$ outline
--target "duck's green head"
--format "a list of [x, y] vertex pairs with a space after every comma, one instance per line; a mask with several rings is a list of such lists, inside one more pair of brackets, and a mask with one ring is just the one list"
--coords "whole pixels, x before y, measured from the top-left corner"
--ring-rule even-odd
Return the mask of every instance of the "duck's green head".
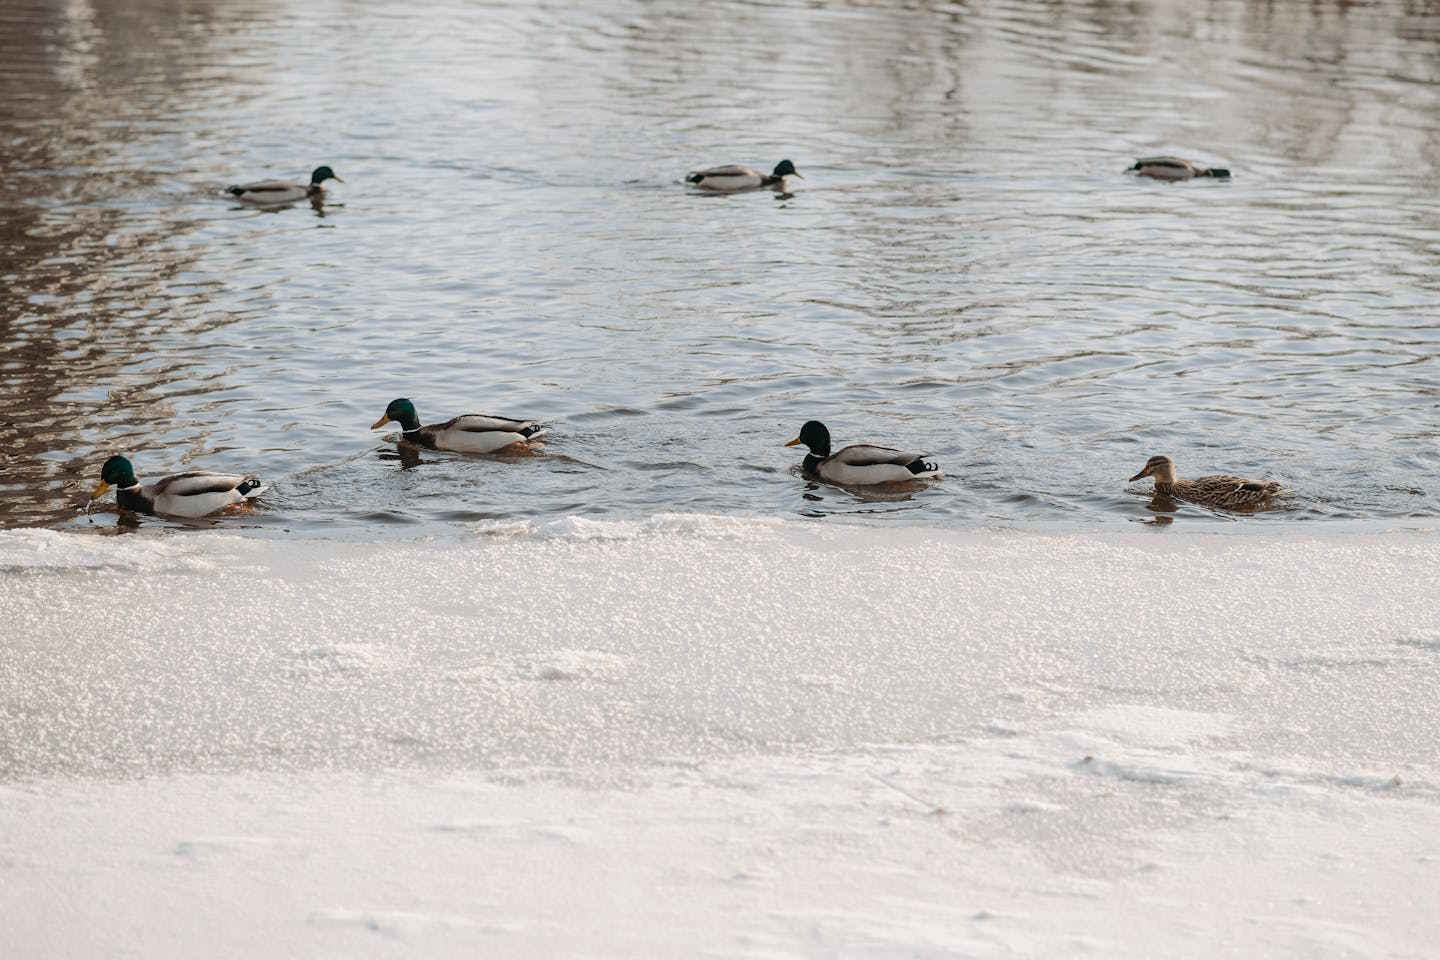
[[414, 405], [409, 399], [397, 398], [389, 403], [383, 416], [373, 424], [371, 429], [377, 429], [388, 423], [394, 422], [400, 424], [403, 430], [408, 432], [418, 429], [420, 425]]
[[805, 445], [813, 455], [823, 458], [829, 456], [831, 444], [830, 434], [826, 426], [821, 422], [812, 420], [805, 423], [797, 437], [784, 445], [786, 446]]
[[91, 500], [97, 499], [105, 493], [112, 485], [122, 489], [133, 486], [137, 483], [131, 462], [124, 456], [116, 455], [108, 458], [102, 466], [100, 483], [92, 493]]
[[785, 159], [778, 163], [772, 172], [774, 177], [795, 176], [804, 179], [797, 171], [792, 161]]
[[328, 165], [323, 165], [313, 170], [310, 182], [311, 186], [318, 186], [326, 180], [333, 179], [339, 182], [345, 182], [338, 177]]

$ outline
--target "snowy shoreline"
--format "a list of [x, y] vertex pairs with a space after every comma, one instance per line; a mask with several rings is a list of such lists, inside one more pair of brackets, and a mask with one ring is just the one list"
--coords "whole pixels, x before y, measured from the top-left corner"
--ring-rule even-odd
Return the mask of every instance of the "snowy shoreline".
[[0, 905], [7, 917], [0, 953], [23, 956], [475, 955], [1144, 955], [1427, 956], [1440, 929], [1431, 905], [1440, 858], [1440, 536], [1425, 532], [1233, 536], [1147, 531], [1076, 534], [898, 529], [682, 516], [631, 523], [574, 520], [490, 527], [468, 542], [368, 545], [201, 535], [106, 538], [33, 530], [0, 532], [1, 612], [12, 626], [0, 682]]

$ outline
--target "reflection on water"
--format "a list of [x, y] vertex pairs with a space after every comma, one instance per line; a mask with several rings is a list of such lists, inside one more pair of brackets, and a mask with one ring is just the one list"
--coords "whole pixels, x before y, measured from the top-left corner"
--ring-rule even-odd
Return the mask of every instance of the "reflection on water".
[[[912, 520], [965, 524], [1004, 519], [1103, 521], [1157, 516], [1125, 481], [1133, 461], [1161, 451], [1205, 471], [1275, 477], [1296, 491], [1289, 508], [1254, 520], [1433, 517], [1440, 509], [1440, 319], [1440, 16], [1426, 5], [1275, 2], [892, 4], [667, 4], [436, 6], [421, 16], [391, 5], [17, 0], [0, 8], [0, 317], [6, 350], [0, 362], [0, 524], [88, 524], [76, 511], [108, 452], [128, 452], [147, 477], [190, 467], [258, 472], [274, 484], [267, 508], [226, 525], [366, 537], [391, 524], [409, 532], [466, 518], [691, 510], [863, 515], [891, 509]], [[367, 434], [374, 410], [399, 394], [439, 413], [527, 411], [554, 424], [548, 456], [518, 460], [448, 457], [397, 466], [395, 447]], [[786, 427], [815, 416], [833, 424], [840, 442], [903, 443], [939, 458], [948, 478], [894, 503], [809, 484], [794, 474]], [[700, 197], [681, 183], [687, 170], [722, 162], [767, 166], [783, 155], [807, 173], [790, 193]], [[222, 194], [225, 184], [264, 177], [303, 179], [321, 162], [345, 173], [323, 208], [249, 209]], [[1136, 156], [1160, 152], [1230, 168], [1232, 182], [1149, 183], [1120, 175]], [[1180, 519], [1213, 519], [1181, 504]]]

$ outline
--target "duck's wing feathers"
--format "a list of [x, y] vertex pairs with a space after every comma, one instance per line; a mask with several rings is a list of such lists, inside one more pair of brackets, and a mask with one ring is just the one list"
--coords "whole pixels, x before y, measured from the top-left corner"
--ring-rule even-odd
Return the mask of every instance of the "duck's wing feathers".
[[1188, 481], [1189, 492], [1197, 498], [1231, 507], [1244, 507], [1263, 503], [1274, 497], [1280, 491], [1280, 483], [1273, 481], [1259, 481], [1231, 475], [1211, 475]]
[[895, 464], [906, 466], [918, 460], [923, 460], [925, 454], [903, 451], [898, 449], [866, 444], [858, 444], [845, 447], [831, 455], [827, 460], [852, 466], [866, 466], [884, 464]]
[[692, 172], [691, 179], [713, 177], [718, 178], [755, 176], [759, 175], [757, 171], [742, 165], [731, 164]]
[[292, 182], [277, 180], [267, 180], [232, 186], [227, 189], [234, 195], [249, 194], [262, 195], [273, 194], [278, 195], [292, 192], [296, 190], [303, 191], [307, 189], [302, 185]]
[[528, 439], [544, 432], [539, 423], [532, 420], [522, 420], [479, 414], [467, 414], [456, 417], [437, 427], [431, 429], [472, 433], [502, 432], [518, 434]]
[[257, 488], [260, 484], [256, 478], [239, 475], [226, 475], [203, 472], [188, 472], [166, 477], [150, 486], [149, 491], [152, 495], [158, 496], [162, 495], [179, 497], [238, 491], [242, 487], [253, 483]]

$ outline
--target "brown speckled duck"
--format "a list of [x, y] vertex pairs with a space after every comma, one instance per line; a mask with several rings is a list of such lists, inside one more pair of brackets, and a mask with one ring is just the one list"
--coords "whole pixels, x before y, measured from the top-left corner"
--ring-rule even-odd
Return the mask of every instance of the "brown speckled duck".
[[1174, 465], [1167, 456], [1157, 455], [1150, 458], [1140, 472], [1130, 478], [1130, 482], [1153, 476], [1155, 494], [1208, 507], [1234, 511], [1255, 511], [1267, 508], [1280, 490], [1280, 485], [1273, 481], [1258, 481], [1230, 475], [1214, 475], [1191, 479], [1176, 478]]

